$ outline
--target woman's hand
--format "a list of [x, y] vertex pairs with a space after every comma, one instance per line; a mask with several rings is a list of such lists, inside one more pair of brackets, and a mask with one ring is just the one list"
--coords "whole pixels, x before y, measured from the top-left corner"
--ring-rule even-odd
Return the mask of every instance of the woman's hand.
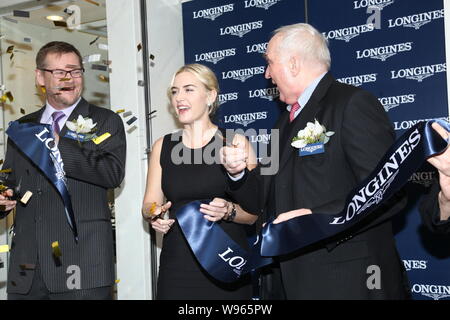
[[165, 234], [168, 232], [175, 221], [174, 219], [169, 219], [165, 220], [165, 219], [158, 218], [152, 220], [151, 223], [153, 229], [164, 234]]
[[204, 213], [204, 218], [210, 221], [218, 221], [222, 219], [231, 211], [232, 205], [231, 203], [221, 198], [215, 198], [208, 204], [201, 204], [200, 207], [200, 212]]

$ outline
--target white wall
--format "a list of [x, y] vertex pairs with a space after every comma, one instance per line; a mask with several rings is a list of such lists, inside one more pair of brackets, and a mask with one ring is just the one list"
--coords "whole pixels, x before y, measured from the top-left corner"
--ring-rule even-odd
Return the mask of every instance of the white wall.
[[[147, 11], [149, 52], [155, 56], [154, 62], [150, 67], [150, 81], [151, 101], [152, 111], [156, 110], [156, 117], [151, 120], [152, 140], [152, 144], [159, 138], [177, 129], [178, 124], [175, 119], [173, 111], [166, 94], [167, 90], [171, 83], [173, 74], [184, 64], [184, 48], [182, 26], [182, 14], [181, 5], [179, 0], [167, 0], [163, 1], [149, 1]], [[162, 236], [157, 232], [158, 254], [158, 267], [159, 265], [159, 255], [162, 244]]]
[[[151, 284], [150, 238], [148, 230], [148, 224], [143, 221], [140, 210], [145, 188], [147, 165], [147, 157], [145, 150], [147, 145], [145, 128], [146, 128], [143, 87], [137, 86], [137, 81], [143, 79], [142, 66], [142, 51], [138, 52], [136, 48], [141, 41], [139, 0], [107, 0], [107, 14], [109, 51], [113, 72], [110, 80], [112, 109], [124, 108], [138, 117], [137, 130], [127, 134], [127, 154], [126, 177], [116, 199], [116, 233], [117, 253], [118, 299], [151, 299], [152, 295]], [[148, 11], [149, 52], [155, 56], [154, 63], [150, 68], [151, 110], [157, 110], [156, 117], [152, 122], [152, 143], [161, 136], [174, 130], [175, 123], [167, 108], [166, 89], [170, 83], [171, 75], [183, 62], [181, 7], [179, 1], [169, 0], [147, 1]]]

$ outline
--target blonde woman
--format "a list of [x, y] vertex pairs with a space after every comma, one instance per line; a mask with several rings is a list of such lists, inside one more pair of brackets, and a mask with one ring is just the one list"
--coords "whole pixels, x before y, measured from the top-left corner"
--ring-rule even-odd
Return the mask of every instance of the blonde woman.
[[[192, 201], [203, 199], [214, 199], [208, 204], [203, 204], [200, 210], [208, 221], [215, 221], [235, 241], [245, 248], [248, 248], [244, 224], [254, 224], [257, 217], [244, 211], [237, 205], [228, 200], [225, 191], [227, 184], [227, 176], [220, 163], [218, 154], [220, 147], [227, 143], [224, 130], [217, 127], [210, 118], [218, 106], [218, 82], [215, 75], [208, 67], [198, 64], [190, 64], [182, 67], [174, 75], [168, 94], [178, 120], [183, 125], [183, 129], [176, 133], [166, 135], [155, 142], [149, 162], [146, 191], [144, 198], [142, 213], [156, 231], [164, 233], [157, 289], [157, 299], [251, 299], [251, 288], [248, 276], [232, 284], [221, 283], [208, 275], [195, 258], [175, 218], [176, 209]], [[247, 144], [249, 169], [254, 169], [256, 162], [255, 155], [244, 136], [236, 135], [229, 142], [236, 144]], [[159, 218], [154, 219], [155, 215], [163, 214], [168, 211], [168, 219]]]

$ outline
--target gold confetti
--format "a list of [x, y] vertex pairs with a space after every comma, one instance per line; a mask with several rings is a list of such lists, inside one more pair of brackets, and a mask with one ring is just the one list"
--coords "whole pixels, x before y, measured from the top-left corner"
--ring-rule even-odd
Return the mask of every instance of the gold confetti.
[[31, 264], [22, 264], [18, 266], [22, 269], [20, 270], [35, 270], [36, 266], [37, 265]]
[[99, 79], [104, 82], [109, 82], [109, 78], [103, 75], [99, 75]]
[[46, 88], [43, 86], [41, 86], [41, 91], [44, 93], [42, 94], [46, 94]]
[[8, 189], [8, 187], [2, 184], [0, 184], [0, 192], [2, 192]]
[[107, 132], [107, 133], [104, 134], [99, 137], [92, 139], [93, 142], [98, 145], [99, 144], [101, 143], [110, 137], [111, 137], [111, 134]]
[[120, 279], [116, 279], [118, 280], [115, 280], [115, 284], [118, 284], [120, 281]]
[[137, 46], [138, 51], [140, 51], [142, 49], [142, 45], [140, 42]]
[[60, 242], [56, 241], [51, 244], [52, 248], [53, 255], [56, 257], [61, 257], [62, 255], [59, 245], [59, 243]]
[[155, 215], [154, 214], [156, 210], [157, 204], [156, 202], [152, 202], [150, 207], [149, 212], [151, 215]]
[[10, 168], [8, 169], [6, 169], [0, 170], [0, 173], [11, 173], [12, 171], [12, 169]]
[[20, 109], [20, 113], [25, 115], [26, 113], [25, 109], [21, 108]]
[[26, 205], [33, 194], [31, 191], [27, 191], [24, 196], [20, 199], [20, 202]]
[[11, 92], [9, 91], [7, 92], [0, 97], [1, 102], [4, 103], [5, 103], [7, 99], [8, 100], [11, 102], [15, 101], [14, 100], [14, 98]]
[[0, 253], [5, 253], [9, 252], [10, 248], [9, 249], [9, 245], [0, 245]]
[[118, 114], [125, 112], [125, 109], [120, 109], [115, 112]]
[[67, 23], [64, 21], [53, 21], [54, 25], [58, 27], [67, 27]]

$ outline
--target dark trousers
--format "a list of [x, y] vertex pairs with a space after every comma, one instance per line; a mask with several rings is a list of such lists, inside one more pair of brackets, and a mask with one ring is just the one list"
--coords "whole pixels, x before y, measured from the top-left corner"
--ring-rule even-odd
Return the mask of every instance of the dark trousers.
[[47, 288], [42, 278], [39, 266], [37, 264], [34, 274], [32, 285], [29, 292], [26, 294], [8, 293], [8, 300], [112, 300], [112, 286], [89, 289], [72, 290], [68, 292], [58, 293], [51, 293]]

